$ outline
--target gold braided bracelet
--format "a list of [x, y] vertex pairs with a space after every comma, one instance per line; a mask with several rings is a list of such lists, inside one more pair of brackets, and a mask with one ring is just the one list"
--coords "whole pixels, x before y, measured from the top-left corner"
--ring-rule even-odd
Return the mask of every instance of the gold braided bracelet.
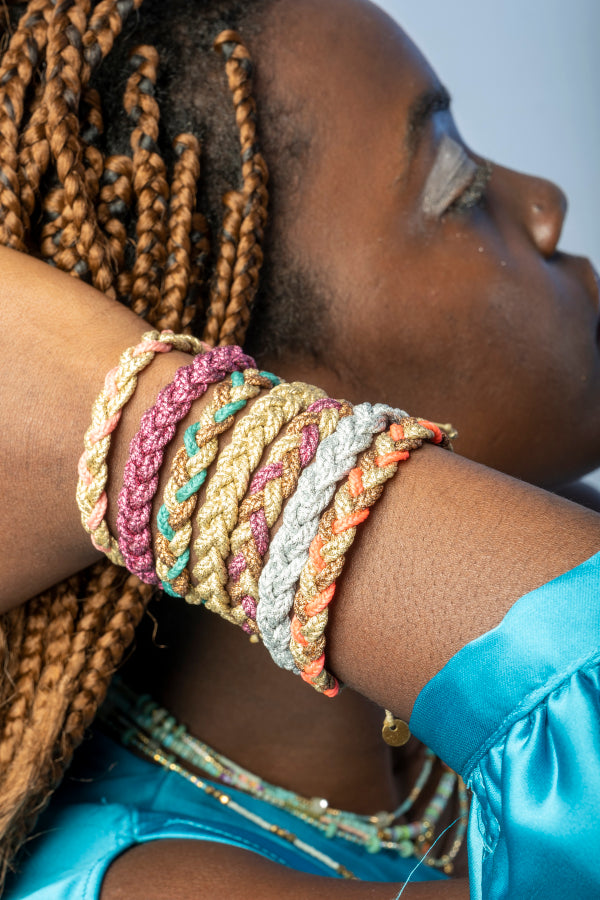
[[164, 590], [171, 595], [184, 597], [189, 590], [190, 576], [187, 567], [190, 555], [189, 548], [192, 532], [191, 517], [196, 507], [199, 490], [206, 479], [208, 466], [213, 462], [218, 452], [218, 436], [230, 428], [235, 422], [235, 415], [246, 406], [247, 402], [264, 389], [269, 389], [281, 381], [276, 376], [252, 368], [239, 372], [234, 372], [228, 380], [219, 384], [210, 404], [203, 412], [200, 419], [185, 431], [184, 446], [179, 449], [172, 463], [170, 477], [164, 491], [163, 500], [158, 516], [158, 531], [155, 541], [156, 571]]
[[248, 634], [257, 634], [256, 614], [258, 601], [258, 581], [270, 542], [269, 530], [278, 519], [284, 502], [296, 488], [300, 473], [312, 460], [320, 442], [337, 428], [339, 420], [352, 412], [352, 405], [346, 401], [337, 401], [326, 398], [315, 401], [306, 411], [293, 419], [284, 436], [275, 443], [264, 466], [254, 475], [248, 494], [240, 506], [237, 525], [231, 536], [231, 555], [227, 567], [230, 578], [227, 587], [233, 608], [241, 606], [245, 615], [242, 627]]
[[84, 443], [85, 449], [78, 463], [78, 480], [76, 498], [85, 530], [90, 534], [95, 547], [103, 551], [112, 562], [122, 566], [124, 561], [116, 540], [110, 533], [105, 518], [107, 503], [105, 488], [108, 475], [106, 461], [111, 441], [111, 435], [120, 420], [123, 407], [131, 397], [137, 384], [137, 376], [154, 358], [157, 353], [166, 353], [173, 349], [196, 355], [207, 349], [204, 343], [191, 336], [174, 334], [170, 331], [148, 331], [142, 335], [141, 342], [123, 352], [117, 366], [107, 373], [103, 389], [92, 406], [92, 422], [85, 434]]
[[236, 624], [242, 624], [246, 616], [240, 606], [231, 610], [229, 597], [226, 590], [227, 574], [225, 562], [230, 550], [230, 536], [237, 522], [239, 502], [246, 491], [252, 473], [259, 463], [265, 448], [276, 436], [284, 425], [315, 401], [325, 396], [325, 392], [318, 388], [299, 382], [278, 385], [256, 402], [250, 411], [235, 426], [231, 442], [220, 454], [215, 472], [208, 483], [205, 501], [196, 515], [198, 536], [193, 547], [195, 563], [193, 574], [195, 582], [186, 595], [186, 601], [195, 604], [204, 603], [208, 608]]

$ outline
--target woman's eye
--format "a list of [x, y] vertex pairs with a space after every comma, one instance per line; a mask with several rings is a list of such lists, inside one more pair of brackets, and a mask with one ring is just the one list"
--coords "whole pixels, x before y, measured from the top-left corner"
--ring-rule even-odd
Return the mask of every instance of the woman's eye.
[[457, 198], [446, 208], [445, 212], [460, 211], [466, 210], [480, 205], [485, 198], [486, 193], [492, 172], [492, 164], [487, 160], [477, 166], [473, 180]]
[[466, 152], [463, 146], [446, 134], [440, 144], [436, 158], [425, 185], [422, 202], [423, 211], [426, 216], [438, 218], [449, 212], [462, 211], [478, 205], [484, 199], [491, 172], [490, 163], [477, 164]]

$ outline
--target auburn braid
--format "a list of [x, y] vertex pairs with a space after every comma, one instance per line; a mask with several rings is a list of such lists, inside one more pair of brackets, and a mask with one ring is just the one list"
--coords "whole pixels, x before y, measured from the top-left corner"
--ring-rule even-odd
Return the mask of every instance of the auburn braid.
[[228, 191], [223, 198], [223, 204], [226, 210], [222, 227], [220, 248], [215, 270], [215, 276], [211, 287], [210, 304], [207, 320], [203, 336], [203, 340], [211, 346], [216, 346], [219, 341], [221, 331], [225, 318], [228, 301], [230, 294], [242, 218], [243, 196], [239, 191]]
[[191, 272], [191, 234], [196, 203], [197, 185], [200, 174], [200, 144], [194, 136], [189, 134], [181, 134], [174, 140], [174, 147], [176, 158], [170, 194], [171, 195], [168, 221], [167, 260], [159, 307], [158, 311], [164, 322], [163, 328], [174, 328], [182, 322], [184, 305], [188, 291]]
[[125, 270], [125, 256], [127, 241], [127, 220], [132, 197], [133, 164], [130, 158], [123, 155], [114, 155], [105, 159], [101, 182], [98, 211], [98, 220], [107, 237], [113, 268], [117, 274], [116, 285], [112, 285], [118, 299], [125, 302], [131, 291], [132, 278], [130, 272]]
[[98, 197], [100, 182], [104, 168], [104, 160], [102, 152], [97, 148], [96, 144], [104, 129], [100, 95], [97, 90], [87, 87], [83, 91], [82, 106], [84, 111], [81, 137], [85, 163], [86, 188], [90, 202], [95, 203]]
[[85, 62], [82, 72], [83, 83], [87, 84], [92, 73], [110, 52], [116, 39], [121, 32], [125, 21], [132, 11], [138, 9], [144, 0], [101, 0], [94, 9], [89, 22], [89, 26], [83, 37], [83, 54]]
[[0, 772], [11, 763], [16, 748], [19, 744], [29, 716], [41, 672], [44, 641], [49, 618], [49, 608], [44, 598], [40, 597], [29, 601], [19, 648], [12, 646], [13, 657], [17, 664], [13, 671], [5, 672], [5, 676], [11, 685], [10, 700], [3, 723], [4, 729], [0, 743]]
[[47, 20], [52, 5], [51, 0], [36, 0], [30, 7], [27, 15], [23, 17], [11, 38], [0, 68], [0, 167], [3, 175], [0, 181], [0, 243], [22, 250], [25, 249], [25, 229], [22, 221], [18, 169], [18, 130], [23, 118], [25, 93], [30, 83], [41, 51], [45, 45], [47, 36]]
[[160, 303], [160, 286], [166, 258], [166, 223], [168, 196], [168, 187], [165, 164], [157, 149], [159, 125], [159, 108], [154, 96], [158, 64], [157, 50], [149, 46], [138, 46], [130, 59], [135, 69], [128, 82], [124, 99], [125, 108], [136, 127], [131, 136], [131, 145], [133, 152], [133, 187], [137, 202], [137, 241], [131, 299], [131, 307], [155, 326]]
[[268, 195], [267, 189], [268, 173], [265, 161], [258, 149], [256, 127], [256, 106], [252, 93], [252, 63], [248, 51], [235, 31], [226, 31], [221, 34], [215, 43], [215, 48], [221, 52], [226, 61], [226, 71], [235, 109], [236, 121], [240, 134], [243, 186], [243, 206], [235, 266], [229, 302], [219, 336], [219, 344], [243, 343], [249, 322], [251, 305], [257, 291], [259, 274], [263, 259], [262, 243], [267, 215]]
[[186, 333], [190, 331], [196, 315], [198, 307], [204, 307], [204, 281], [210, 253], [210, 244], [208, 224], [206, 218], [202, 213], [197, 212], [192, 215], [192, 225], [190, 237], [191, 245], [190, 275], [187, 292], [184, 302], [184, 309], [182, 319], [182, 328]]
[[[114, 128], [115, 115], [107, 116], [104, 130], [100, 63], [115, 49], [127, 15], [141, 6], [143, 0], [102, 0], [92, 9], [90, 0], [29, 0], [0, 63], [0, 238], [4, 244], [32, 250], [75, 276], [83, 277], [146, 316], [157, 328], [201, 327], [208, 281], [212, 282], [215, 311], [214, 343], [231, 340], [223, 331], [228, 319], [246, 322], [262, 256], [260, 245], [266, 209], [266, 168], [256, 146], [255, 104], [251, 96], [249, 56], [238, 38], [228, 77], [229, 87], [235, 82], [234, 99], [242, 156], [240, 184], [229, 186], [215, 275], [208, 269], [212, 260], [207, 219], [199, 208], [200, 145], [196, 136], [175, 131], [173, 174], [169, 185], [167, 165], [160, 153], [159, 109], [154, 93], [158, 75], [158, 53], [144, 43], [133, 52], [134, 71], [124, 89], [121, 126]], [[0, 618], [0, 892], [6, 870], [46, 803], [98, 708], [150, 599], [153, 590], [113, 565], [99, 563], [86, 573], [73, 577]], [[206, 0], [207, 4], [228, 8], [229, 0]], [[129, 137], [127, 125], [133, 118], [135, 129]], [[132, 158], [122, 152], [129, 140]]]

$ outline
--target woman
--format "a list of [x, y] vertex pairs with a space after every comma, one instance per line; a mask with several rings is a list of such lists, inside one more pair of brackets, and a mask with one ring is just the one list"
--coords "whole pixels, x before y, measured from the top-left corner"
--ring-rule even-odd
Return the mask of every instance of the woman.
[[[465, 149], [448, 112], [448, 97], [414, 45], [374, 7], [362, 2], [279, 1], [242, 8], [222, 3], [196, 20], [188, 4], [142, 6], [138, 26], [126, 22], [123, 45], [94, 75], [107, 98], [121, 61], [140, 42], [170, 43], [165, 80], [159, 85], [171, 138], [203, 107], [208, 172], [201, 192], [215, 221], [223, 191], [237, 187], [223, 160], [235, 140], [219, 122], [213, 90], [224, 62], [206, 50], [225, 24], [241, 31], [254, 56], [263, 141], [271, 172], [272, 214], [264, 283], [248, 343], [280, 376], [320, 383], [332, 396], [395, 402], [461, 428], [460, 451], [475, 460], [549, 488], [577, 477], [597, 464], [599, 451], [597, 284], [589, 262], [557, 253], [565, 200], [554, 185], [488, 165]], [[422, 688], [462, 646], [497, 625], [519, 597], [586, 561], [599, 545], [596, 515], [468, 462], [424, 448], [405, 470], [401, 489], [387, 491], [345, 571], [343, 600], [331, 608], [330, 666], [350, 687], [408, 718]], [[134, 128], [134, 176], [121, 161], [103, 174], [93, 147], [99, 120], [89, 93], [84, 168], [79, 170], [69, 106], [122, 24], [90, 26], [85, 4], [38, 5], [31, 13], [26, 49], [42, 53], [48, 18], [47, 95], [31, 128], [23, 127], [21, 164], [4, 164], [4, 243], [43, 255], [132, 301], [135, 310], [161, 326], [180, 326], [183, 304], [197, 295], [177, 286], [179, 244], [165, 236], [165, 177], [156, 154], [155, 59], [148, 48], [136, 52], [124, 102]], [[264, 780], [360, 814], [395, 807], [409, 787], [421, 750], [406, 755], [398, 788], [393, 763], [376, 732], [377, 710], [350, 690], [331, 703], [272, 666], [242, 635], [198, 611], [161, 603], [157, 610], [159, 647], [146, 646], [129, 677], [129, 684], [151, 693], [196, 735]], [[34, 450], [27, 476], [8, 485], [3, 605], [8, 608], [98, 559], [67, 499], [88, 410], [104, 373], [145, 328], [131, 313], [84, 286], [5, 251], [4, 315], [9, 339], [5, 420], [12, 423], [6, 447], [30, 446], [40, 395], [46, 415], [53, 460]], [[7, 620], [6, 640], [21, 651], [6, 663], [20, 690], [2, 688], [11, 702], [5, 737], [4, 825], [8, 850], [18, 843], [92, 716], [149, 595], [118, 575], [101, 572], [88, 588], [71, 584]], [[36, 849], [9, 887], [15, 897], [41, 890], [48, 896], [147, 897], [302, 896], [310, 889], [328, 896], [390, 896], [390, 886], [334, 882], [281, 867], [263, 845], [256, 853], [171, 832], [172, 841], [120, 837], [89, 872], [64, 880], [81, 851], [71, 826], [71, 857], [49, 878], [48, 865], [62, 844]], [[257, 278], [264, 217], [264, 168], [253, 137], [247, 66], [232, 35], [222, 46], [244, 149], [241, 193], [248, 199], [243, 264], [228, 275], [228, 246], [240, 208], [235, 193], [227, 195], [226, 222], [205, 332], [211, 340], [242, 339]], [[513, 846], [527, 831], [514, 808], [494, 854], [476, 842], [481, 793], [471, 831], [473, 896], [503, 896], [540, 888], [535, 852], [547, 854], [539, 824], [527, 852], [532, 868], [520, 870]], [[111, 470], [120, 474], [142, 410], [183, 360], [176, 351], [154, 363], [118, 425]], [[139, 209], [136, 259], [128, 265], [122, 207], [131, 183]], [[468, 896], [461, 859], [455, 882], [407, 886], [408, 897]], [[44, 359], [49, 334], [59, 354], [51, 387], [39, 388], [30, 359]], [[104, 121], [111, 154], [120, 151], [127, 130], [116, 112]], [[459, 725], [448, 729], [446, 756], [468, 728], [455, 701]], [[38, 185], [47, 147], [59, 180]], [[114, 534], [118, 476], [108, 483], [108, 516]], [[26, 324], [17, 300], [25, 289], [37, 312]], [[11, 91], [8, 119], [19, 119], [18, 92]], [[169, 224], [192, 213], [171, 203]], [[423, 702], [417, 709], [422, 724], [433, 714]], [[574, 437], [565, 466], [563, 433]], [[36, 189], [44, 216], [37, 235]], [[197, 177], [193, 160], [178, 178]], [[122, 17], [125, 8], [106, 4], [103, 10]], [[34, 53], [19, 57], [22, 75]], [[558, 860], [573, 853], [565, 838]], [[555, 896], [565, 887], [553, 873]], [[57, 810], [74, 808], [68, 795]]]

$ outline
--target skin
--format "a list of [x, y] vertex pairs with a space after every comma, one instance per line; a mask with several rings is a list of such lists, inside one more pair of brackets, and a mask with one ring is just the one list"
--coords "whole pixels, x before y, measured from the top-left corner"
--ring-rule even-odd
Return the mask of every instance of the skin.
[[[258, 62], [257, 93], [271, 90], [275, 101], [300, 91], [315, 129], [302, 186], [281, 221], [292, 252], [321, 277], [335, 323], [326, 359], [288, 358], [272, 367], [287, 378], [303, 378], [351, 400], [380, 399], [456, 424], [462, 431], [461, 452], [541, 484], [566, 480], [595, 465], [600, 455], [598, 408], [597, 293], [587, 262], [555, 254], [564, 214], [564, 198], [555, 186], [495, 167], [484, 207], [432, 221], [422, 215], [421, 197], [443, 134], [459, 138], [448, 113], [438, 113], [426, 131], [419, 155], [409, 164], [405, 147], [406, 114], [416, 95], [434, 83], [433, 73], [402, 32], [374, 7], [359, 0], [296, 0], [279, 4], [253, 53]], [[348, 684], [408, 718], [419, 689], [465, 643], [497, 624], [516, 598], [592, 555], [600, 537], [598, 518], [563, 501], [432, 449], [423, 449], [384, 496], [350, 557], [343, 580], [343, 602], [334, 605], [329, 644], [332, 669]], [[392, 758], [379, 738], [381, 712], [351, 689], [333, 704], [278, 669], [240, 633], [198, 610], [160, 607], [157, 644], [136, 655], [131, 674], [206, 741], [268, 779], [359, 813], [394, 807], [419, 763], [409, 745], [401, 783], [393, 779]], [[191, 842], [164, 842], [126, 852], [109, 868], [101, 899], [257, 897], [393, 897], [400, 886], [347, 884], [295, 874], [235, 849]], [[90, 397], [70, 396], [72, 421], [83, 421], [105, 370], [140, 331], [125, 312], [117, 337], [89, 354], [83, 378], [73, 346], [74, 372], [64, 372], [65, 385], [78, 376]], [[113, 450], [113, 471], [121, 471], [127, 444], [148, 398], [180, 362], [173, 354], [150, 368], [145, 386], [126, 409]], [[403, 898], [468, 897], [463, 860], [455, 884], [409, 886]], [[80, 566], [96, 559], [73, 514], [61, 509], [57, 541], [65, 541], [73, 529]], [[561, 441], [550, 442], [560, 412], [560, 424], [577, 435], [565, 470]], [[13, 527], [10, 540], [33, 540], [34, 524]], [[38, 279], [46, 292], [57, 277], [56, 295], [67, 292], [59, 272]], [[65, 443], [60, 458], [72, 463], [79, 451]], [[54, 473], [37, 487], [50, 493], [60, 475]], [[107, 308], [97, 312], [92, 331], [111, 315]], [[109, 511], [115, 507], [116, 485], [110, 484]], [[89, 290], [70, 281], [71, 291], [83, 295]], [[435, 584], [436, 608], [432, 613], [431, 584]], [[252, 683], [252, 692], [240, 692], [241, 683]], [[14, 513], [23, 508], [16, 490]], [[502, 429], [509, 409], [512, 427]], [[37, 577], [35, 560], [27, 577]]]
[[[301, 357], [278, 367], [309, 375], [335, 395], [359, 401], [375, 397], [441, 421], [451, 421], [460, 433], [457, 452], [534, 483], [554, 487], [596, 466], [600, 449], [600, 359], [597, 342], [599, 292], [589, 261], [557, 251], [567, 203], [563, 193], [552, 183], [494, 165], [483, 203], [471, 209], [427, 217], [423, 209], [423, 192], [444, 135], [463, 143], [449, 112], [435, 113], [412, 160], [406, 150], [406, 124], [409, 107], [422, 90], [440, 85], [436, 75], [401, 29], [376, 7], [361, 0], [303, 0], [299, 4], [280, 3], [265, 36], [268, 58], [268, 86], [282, 103], [286, 96], [302, 96], [304, 118], [314, 126], [314, 137], [307, 156], [302, 186], [284, 228], [290, 252], [302, 261], [310, 260], [310, 271], [332, 301], [326, 353], [315, 374], [314, 360]], [[574, 437], [566, 454], [563, 442], [554, 439], [557, 427]], [[286, 40], [270, 38], [285, 31]]]

